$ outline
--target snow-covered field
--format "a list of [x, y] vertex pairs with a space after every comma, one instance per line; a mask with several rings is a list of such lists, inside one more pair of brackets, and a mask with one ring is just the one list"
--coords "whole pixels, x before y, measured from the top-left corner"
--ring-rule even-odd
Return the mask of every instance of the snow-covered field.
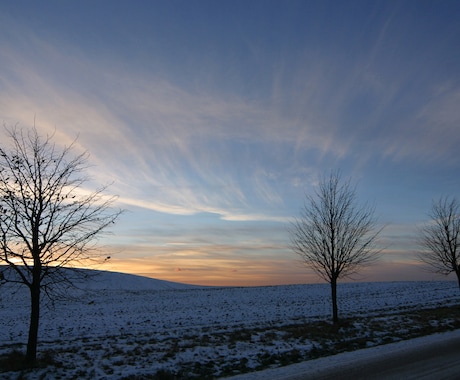
[[[298, 285], [248, 288], [200, 288], [122, 274], [104, 273], [97, 280], [90, 283], [85, 291], [79, 289], [76, 300], [57, 300], [53, 308], [43, 308], [39, 338], [39, 351], [53, 357], [54, 365], [21, 374], [28, 378], [75, 378], [110, 379], [173, 378], [167, 376], [174, 374], [179, 378], [212, 378], [283, 365], [321, 355], [333, 349], [329, 334], [335, 334], [343, 350], [376, 345], [413, 336], [414, 319], [403, 316], [405, 312], [429, 308], [460, 305], [460, 293], [455, 282], [352, 283], [339, 285], [339, 313], [342, 318], [352, 322], [338, 330], [318, 338], [317, 334], [311, 335], [308, 328], [329, 330], [331, 325], [324, 323], [330, 319], [329, 285]], [[26, 292], [20, 291], [11, 298], [8, 287], [0, 290], [0, 356], [15, 349], [23, 350], [27, 340], [28, 318], [28, 300]], [[444, 329], [459, 328], [458, 321], [449, 317], [442, 321], [429, 321], [432, 326], [442, 325]], [[0, 373], [1, 378], [17, 379], [20, 372]]]

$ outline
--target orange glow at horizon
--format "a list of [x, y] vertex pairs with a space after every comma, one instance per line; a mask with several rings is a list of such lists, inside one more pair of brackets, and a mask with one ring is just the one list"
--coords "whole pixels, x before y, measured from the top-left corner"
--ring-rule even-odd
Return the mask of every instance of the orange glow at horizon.
[[112, 259], [101, 267], [102, 270], [116, 271], [170, 281], [197, 285], [214, 286], [249, 286], [282, 285], [298, 283], [319, 282], [314, 274], [308, 272], [298, 263], [287, 260], [274, 260], [258, 261], [242, 259], [235, 260], [230, 263], [212, 259], [191, 261], [184, 265], [183, 260], [179, 260], [175, 263], [171, 262], [164, 263], [158, 262], [154, 263], [152, 259], [135, 258], [137, 259]]
[[[262, 286], [319, 283], [326, 282], [299, 261], [288, 259], [256, 259], [241, 258], [233, 260], [216, 260], [212, 259], [187, 261], [185, 266], [183, 260], [153, 260], [149, 258], [143, 258], [123, 259], [113, 258], [97, 268], [103, 270], [127, 273], [169, 281], [196, 285], [213, 286]], [[338, 282], [357, 282], [408, 281], [452, 280], [452, 277], [440, 276], [427, 271], [423, 265], [414, 261], [397, 261], [389, 262], [381, 261], [375, 265], [363, 268], [358, 274], [349, 278], [343, 278]]]

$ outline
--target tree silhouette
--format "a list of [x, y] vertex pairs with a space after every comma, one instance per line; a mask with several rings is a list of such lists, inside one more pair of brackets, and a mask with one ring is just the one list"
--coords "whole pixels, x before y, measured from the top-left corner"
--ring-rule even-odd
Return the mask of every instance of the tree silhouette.
[[421, 245], [424, 250], [419, 256], [422, 261], [430, 266], [435, 272], [447, 275], [453, 272], [456, 274], [460, 289], [460, 204], [456, 198], [445, 197], [433, 202], [430, 214], [430, 222], [421, 229]]
[[356, 194], [349, 181], [341, 182], [340, 174], [332, 171], [330, 176], [321, 180], [314, 196], [308, 196], [301, 213], [300, 217], [293, 222], [290, 232], [291, 236], [291, 247], [303, 260], [312, 269], [331, 286], [332, 316], [334, 324], [338, 322], [337, 290], [337, 283], [340, 278], [349, 276], [355, 273], [364, 265], [376, 260], [378, 252], [375, 248], [376, 239], [381, 230], [376, 230], [376, 222], [373, 216], [374, 209], [367, 206], [358, 207], [356, 203]]
[[3, 269], [3, 281], [17, 283], [27, 286], [30, 292], [30, 321], [26, 357], [26, 362], [31, 365], [36, 361], [41, 297], [42, 293], [51, 296], [53, 290], [72, 284], [79, 272], [67, 269], [83, 264], [97, 256], [93, 249], [98, 236], [117, 219], [122, 210], [110, 211], [116, 198], [104, 195], [105, 187], [89, 193], [83, 186], [89, 179], [82, 174], [87, 168], [88, 153], [73, 154], [74, 144], [59, 150], [52, 141], [52, 136], [40, 137], [35, 127], [25, 131], [16, 127], [10, 128], [5, 127], [6, 134], [10, 143], [8, 147], [0, 147], [0, 263], [7, 265]]

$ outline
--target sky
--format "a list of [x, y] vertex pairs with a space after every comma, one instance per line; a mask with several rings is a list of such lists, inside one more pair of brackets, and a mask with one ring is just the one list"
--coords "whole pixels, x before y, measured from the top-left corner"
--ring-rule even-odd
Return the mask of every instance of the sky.
[[355, 184], [358, 203], [374, 205], [379, 226], [385, 226], [379, 241], [382, 251], [379, 263], [363, 269], [353, 281], [433, 280], [445, 278], [429, 272], [417, 260], [417, 229], [426, 222], [433, 198], [458, 195], [460, 180], [460, 1], [273, 1], [269, 0], [107, 1], [43, 1], [5, 0], [0, 3], [0, 120], [7, 126], [33, 127], [34, 123], [41, 134], [53, 133], [56, 144], [69, 144], [77, 138], [75, 149], [90, 152], [90, 186], [110, 184], [109, 192], [119, 196], [117, 206], [126, 210], [102, 243], [112, 259], [100, 268], [192, 284], [248, 286], [322, 282], [289, 248], [289, 225], [299, 214], [307, 195], [313, 194], [319, 178], [337, 169]]

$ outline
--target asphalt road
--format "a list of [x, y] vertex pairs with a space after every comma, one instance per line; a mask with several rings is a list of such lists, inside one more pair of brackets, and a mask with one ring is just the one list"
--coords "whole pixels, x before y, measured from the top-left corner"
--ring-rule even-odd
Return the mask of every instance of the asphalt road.
[[249, 374], [237, 376], [231, 379], [240, 380], [363, 380], [403, 379], [408, 380], [460, 380], [460, 330], [411, 340], [332, 356], [280, 368]]
[[322, 370], [313, 375], [305, 373], [288, 377], [284, 380], [316, 380], [337, 379], [348, 380], [369, 379], [378, 380], [389, 379], [440, 380], [456, 380], [460, 379], [460, 336], [421, 347], [416, 347], [400, 352], [396, 351], [379, 357], [371, 358], [365, 358], [361, 360], [358, 355], [356, 361], [336, 368]]

